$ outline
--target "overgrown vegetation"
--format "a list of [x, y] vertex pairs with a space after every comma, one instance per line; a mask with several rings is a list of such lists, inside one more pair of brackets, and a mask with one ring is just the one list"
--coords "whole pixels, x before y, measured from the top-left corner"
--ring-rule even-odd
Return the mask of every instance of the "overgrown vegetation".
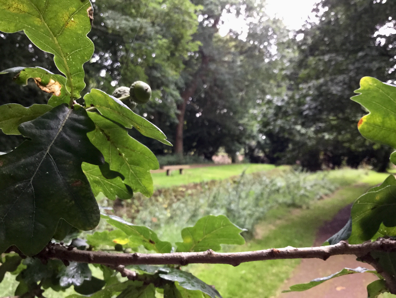
[[239, 227], [248, 230], [242, 234], [249, 240], [253, 235], [254, 228], [259, 221], [263, 219], [270, 210], [281, 206], [301, 208], [309, 208], [311, 203], [332, 193], [341, 185], [345, 183], [342, 179], [344, 170], [337, 174], [332, 173], [330, 178], [328, 172], [321, 172], [313, 174], [297, 170], [290, 169], [273, 173], [260, 172], [253, 174], [243, 174], [237, 178], [219, 182], [214, 185], [207, 185], [202, 187], [199, 192], [186, 193], [184, 198], [175, 199], [171, 196], [153, 197], [142, 201], [137, 214], [133, 213], [133, 223], [148, 226], [165, 238], [176, 240], [179, 236], [177, 230], [184, 226], [194, 224], [201, 216], [223, 214]]

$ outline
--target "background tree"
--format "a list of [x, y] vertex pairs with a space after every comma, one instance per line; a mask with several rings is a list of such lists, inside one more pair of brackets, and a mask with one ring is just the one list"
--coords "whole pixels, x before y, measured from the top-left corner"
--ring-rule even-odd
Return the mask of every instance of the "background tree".
[[[352, 95], [358, 85], [357, 78], [367, 75], [375, 77], [388, 82], [394, 80], [395, 35], [390, 33], [389, 28], [394, 28], [396, 3], [392, 1], [381, 1], [361, 0], [349, 2], [337, 0], [324, 0], [315, 7], [316, 17], [307, 23], [296, 35], [301, 40], [297, 41], [298, 55], [288, 79], [290, 92], [286, 104], [274, 110], [273, 116], [279, 119], [284, 117], [287, 122], [282, 125], [283, 129], [262, 125], [263, 133], [275, 148], [274, 144], [280, 144], [277, 160], [283, 162], [294, 162], [299, 159], [304, 166], [316, 171], [324, 161], [331, 167], [340, 166], [344, 159], [348, 165], [356, 166], [364, 160], [375, 162], [380, 170], [386, 169], [388, 162], [389, 147], [376, 145], [361, 138], [356, 129], [356, 124], [360, 117], [361, 107], [355, 103], [347, 100], [347, 94]], [[288, 147], [281, 146], [288, 142]], [[292, 118], [293, 124], [289, 123]]]

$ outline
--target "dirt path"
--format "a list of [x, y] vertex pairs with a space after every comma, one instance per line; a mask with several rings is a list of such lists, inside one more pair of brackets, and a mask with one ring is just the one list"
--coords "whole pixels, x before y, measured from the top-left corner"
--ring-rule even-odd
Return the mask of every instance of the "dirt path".
[[[368, 284], [376, 279], [372, 274], [355, 274], [334, 279], [326, 282], [308, 291], [279, 294], [278, 298], [355, 298], [367, 297], [367, 293], [366, 288]], [[369, 265], [357, 262], [355, 257], [351, 256], [334, 256], [325, 261], [313, 259], [304, 259], [298, 267], [294, 271], [291, 278], [283, 285], [281, 290], [286, 290], [292, 285], [300, 283], [306, 283], [313, 279], [320, 277], [324, 277], [339, 271], [346, 267], [353, 268], [360, 267], [371, 268]], [[318, 246], [335, 233], [340, 230], [347, 221], [350, 213], [351, 205], [341, 210], [331, 221], [324, 224], [318, 231], [314, 245]]]

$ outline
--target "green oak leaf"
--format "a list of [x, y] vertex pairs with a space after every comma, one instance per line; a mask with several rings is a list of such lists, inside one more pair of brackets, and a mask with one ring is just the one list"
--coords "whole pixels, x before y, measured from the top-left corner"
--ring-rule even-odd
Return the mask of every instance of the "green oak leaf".
[[65, 242], [68, 242], [77, 237], [79, 233], [80, 235], [80, 231], [66, 222], [65, 220], [61, 219], [58, 223], [56, 231], [54, 235], [53, 236], [54, 239]]
[[66, 266], [62, 269], [58, 275], [60, 279], [59, 283], [61, 287], [68, 287], [72, 285], [79, 286], [83, 284], [85, 280], [91, 280], [92, 276], [92, 274], [88, 264], [84, 263], [71, 262], [66, 268]]
[[378, 276], [377, 272], [372, 270], [367, 269], [360, 267], [358, 267], [354, 269], [349, 268], [345, 268], [342, 270], [329, 276], [321, 278], [318, 278], [313, 280], [308, 283], [303, 284], [299, 284], [291, 286], [289, 290], [282, 291], [282, 293], [295, 292], [300, 292], [308, 290], [323, 283], [328, 280], [338, 277], [346, 275], [361, 273], [369, 273], [374, 274]]
[[87, 235], [87, 243], [91, 246], [97, 249], [104, 246], [113, 246], [117, 243], [113, 240], [120, 239], [121, 239], [125, 241], [128, 240], [128, 236], [122, 231], [117, 229], [117, 230], [110, 231], [96, 232], [95, 233], [91, 235]]
[[382, 269], [390, 275], [394, 277], [396, 277], [396, 252], [381, 252], [377, 251], [379, 252], [372, 252], [370, 253], [373, 258], [374, 258], [381, 268]]
[[107, 118], [120, 124], [129, 129], [133, 127], [137, 129], [140, 133], [147, 137], [155, 139], [167, 145], [172, 145], [167, 139], [165, 134], [156, 126], [144, 118], [140, 116], [135, 113], [121, 101], [114, 97], [109, 95], [102, 91], [96, 89], [92, 89], [91, 92], [84, 97], [87, 106], [92, 106], [96, 108], [101, 114]]
[[377, 298], [381, 296], [379, 295], [386, 292], [390, 292], [389, 291], [384, 280], [377, 280], [371, 283], [367, 286], [368, 298]]
[[20, 273], [17, 277], [17, 281], [23, 282], [28, 285], [35, 285], [39, 282], [50, 284], [55, 286], [54, 282], [59, 286], [59, 278], [57, 278], [58, 275], [65, 266], [61, 261], [57, 260], [48, 260], [48, 264], [43, 264], [42, 261], [36, 258], [31, 258], [29, 257], [23, 260], [23, 264], [26, 265], [26, 269], [20, 272]]
[[89, 280], [85, 280], [82, 284], [78, 286], [74, 286], [74, 290], [78, 293], [84, 295], [91, 295], [99, 291], [105, 286], [106, 282], [103, 280], [99, 279], [95, 277], [91, 277], [91, 279]]
[[367, 109], [370, 113], [361, 118], [358, 124], [359, 131], [367, 139], [389, 145], [396, 149], [396, 87], [382, 82], [372, 77], [363, 77], [360, 82], [360, 89], [354, 91], [360, 94], [351, 98], [351, 99], [360, 104]]
[[140, 192], [146, 196], [152, 196], [154, 189], [153, 182], [150, 171], [159, 168], [158, 162], [154, 154], [145, 146], [128, 135], [126, 130], [113, 122], [96, 113], [90, 112], [88, 114], [95, 124], [95, 130], [87, 134], [91, 143], [101, 150], [106, 162], [110, 163], [110, 170], [118, 172], [125, 177], [124, 183], [130, 186], [134, 192]]
[[176, 282], [174, 283], [165, 285], [164, 292], [164, 298], [202, 298], [211, 297], [206, 294], [198, 290], [192, 291], [194, 290], [188, 290], [182, 287]]
[[183, 242], [176, 243], [178, 253], [179, 252], [198, 252], [210, 249], [219, 251], [221, 248], [220, 244], [237, 244], [241, 245], [245, 243], [244, 238], [239, 234], [244, 230], [231, 223], [227, 217], [222, 215], [217, 216], [209, 215], [198, 220], [194, 227], [185, 228], [181, 231]]
[[348, 240], [350, 244], [357, 244], [371, 239], [376, 235], [382, 224], [388, 227], [392, 227], [396, 226], [396, 219], [394, 215], [396, 211], [396, 203], [395, 199], [396, 187], [396, 181], [395, 177], [391, 175], [378, 187], [372, 189], [358, 198], [353, 205], [351, 213], [352, 223], [352, 230], [351, 235]]
[[116, 297], [118, 298], [155, 298], [155, 288], [153, 284], [144, 285], [140, 282], [134, 282], [134, 284], [125, 289], [122, 293]]
[[11, 135], [21, 135], [20, 131], [18, 130], [18, 126], [23, 123], [34, 119], [44, 114], [52, 109], [53, 107], [49, 105], [41, 104], [34, 104], [27, 108], [19, 104], [10, 103], [0, 106], [0, 128], [4, 134]]
[[[163, 268], [160, 270], [167, 273], [159, 274], [159, 276], [163, 279], [179, 283], [176, 285], [179, 286], [190, 291], [199, 291], [213, 298], [222, 297], [218, 291], [214, 288], [196, 277], [190, 273], [178, 269], [170, 268]], [[195, 295], [190, 297], [196, 297]], [[181, 296], [184, 297], [186, 296]]]
[[61, 105], [32, 121], [23, 123], [19, 127], [20, 132], [28, 139], [13, 151], [0, 157], [0, 192], [2, 196], [0, 202], [0, 251], [5, 251], [9, 246], [16, 245], [25, 255], [33, 255], [37, 253], [50, 241], [56, 230], [58, 223], [61, 218], [78, 229], [85, 230], [93, 229], [99, 222], [99, 208], [93, 195], [88, 181], [81, 169], [82, 161], [97, 164], [103, 163], [103, 158], [100, 152], [92, 145], [87, 137], [87, 133], [95, 128], [84, 109], [71, 110], [65, 105]]
[[22, 259], [19, 255], [15, 254], [6, 254], [8, 255], [4, 256], [2, 262], [1, 260], [0, 273], [0, 282], [2, 282], [6, 273], [16, 271], [19, 266], [22, 260]]
[[125, 185], [120, 177], [116, 177], [112, 179], [108, 179], [104, 177], [101, 171], [99, 166], [94, 165], [86, 163], [82, 163], [82, 169], [88, 180], [91, 186], [93, 192], [96, 198], [102, 192], [108, 199], [115, 200], [117, 197], [121, 199], [129, 199], [132, 197], [133, 193], [128, 189], [126, 183]]
[[15, 67], [0, 72], [0, 74], [17, 72], [16, 78], [14, 78], [17, 83], [21, 85], [26, 85], [29, 79], [33, 79], [37, 86], [43, 91], [52, 94], [52, 97], [49, 99], [48, 104], [53, 107], [64, 103], [69, 104], [71, 99], [70, 94], [66, 88], [66, 78], [61, 75], [54, 74], [48, 70], [40, 67], [31, 68]]
[[129, 241], [126, 245], [132, 248], [138, 247], [142, 245], [148, 250], [155, 251], [159, 253], [169, 253], [172, 248], [171, 243], [162, 241], [158, 238], [157, 234], [150, 229], [144, 226], [137, 226], [125, 221], [117, 216], [109, 215], [102, 214], [101, 217], [105, 219], [111, 225], [124, 232], [128, 237]]
[[[89, 297], [92, 298], [110, 298], [114, 297], [114, 295], [119, 293], [121, 292], [130, 286], [135, 282], [129, 281], [121, 283], [119, 282], [111, 285], [107, 284], [106, 285], [102, 290], [98, 291]], [[66, 297], [67, 298], [86, 298], [86, 296], [84, 296], [76, 294], [73, 294]]]
[[52, 0], [0, 0], [0, 31], [8, 33], [14, 33], [23, 30], [29, 39], [39, 48], [54, 55], [54, 61], [59, 70], [65, 75], [67, 79], [66, 88], [75, 99], [80, 97], [79, 93], [85, 86], [83, 64], [89, 60], [93, 54], [94, 48], [92, 41], [86, 36], [91, 29], [89, 11], [91, 4], [89, 0], [70, 0], [66, 1]]

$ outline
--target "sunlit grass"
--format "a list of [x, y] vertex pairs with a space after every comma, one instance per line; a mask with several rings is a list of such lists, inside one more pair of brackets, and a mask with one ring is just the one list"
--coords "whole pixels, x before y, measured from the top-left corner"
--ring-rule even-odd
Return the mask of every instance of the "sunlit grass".
[[[325, 200], [321, 200], [311, 205], [309, 209], [301, 209], [297, 212], [293, 209], [282, 207], [270, 211], [261, 223], [258, 228], [264, 231], [264, 237], [254, 240], [241, 247], [234, 247], [235, 251], [259, 250], [268, 248], [292, 246], [297, 247], [312, 246], [318, 228], [326, 221], [330, 220], [341, 209], [352, 202], [371, 186], [380, 183], [386, 178], [387, 174], [381, 174], [365, 171], [344, 170], [331, 172], [332, 179], [341, 179], [345, 183], [359, 182], [352, 186], [347, 186], [341, 189]], [[225, 265], [191, 265], [191, 271], [204, 281], [216, 287], [224, 298], [239, 297], [273, 297], [279, 294], [280, 288], [285, 280], [289, 278], [292, 271], [299, 264], [300, 260], [276, 260], [272, 261], [246, 263], [236, 267]]]
[[221, 180], [229, 178], [233, 176], [240, 175], [244, 170], [247, 173], [251, 173], [270, 170], [275, 168], [275, 165], [263, 164], [231, 164], [233, 165], [210, 166], [206, 167], [189, 169], [185, 169], [181, 176], [177, 170], [171, 172], [171, 176], [166, 176], [166, 173], [153, 173], [152, 175], [154, 183], [155, 188], [162, 188], [180, 185], [184, 185], [192, 183], [198, 183], [206, 181], [215, 180]]

